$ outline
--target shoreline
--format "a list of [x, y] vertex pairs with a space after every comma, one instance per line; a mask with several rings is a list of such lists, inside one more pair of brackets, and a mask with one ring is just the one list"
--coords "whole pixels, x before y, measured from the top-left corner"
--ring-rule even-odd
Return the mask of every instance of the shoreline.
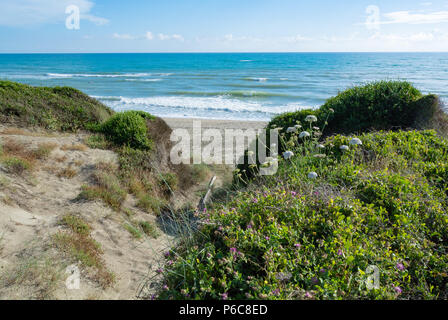
[[172, 129], [176, 129], [181, 128], [186, 129], [192, 131], [194, 121], [200, 121], [202, 129], [217, 129], [221, 130], [230, 129], [261, 129], [266, 127], [269, 121], [238, 120], [222, 120], [214, 119], [192, 118], [169, 118], [161, 117]]

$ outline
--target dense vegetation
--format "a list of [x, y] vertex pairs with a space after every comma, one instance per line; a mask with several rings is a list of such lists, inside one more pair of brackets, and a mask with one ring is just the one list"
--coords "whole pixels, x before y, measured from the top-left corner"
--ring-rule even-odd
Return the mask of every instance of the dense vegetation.
[[87, 129], [91, 126], [100, 124], [111, 116], [113, 111], [96, 100], [81, 92], [75, 89], [67, 87], [57, 87], [53, 88], [45, 87], [35, 87], [8, 81], [0, 81], [0, 122], [21, 126], [38, 126], [49, 130], [74, 131], [81, 129]]
[[[329, 99], [319, 109], [308, 109], [281, 114], [271, 120], [267, 127], [267, 134], [269, 138], [269, 130], [274, 129], [285, 134], [283, 141], [278, 147], [280, 155], [289, 148], [286, 142], [297, 132], [302, 132], [317, 127], [324, 138], [336, 134], [355, 134], [383, 130], [434, 129], [443, 136], [448, 136], [448, 117], [442, 110], [441, 103], [437, 96], [431, 94], [425, 96], [408, 82], [402, 81], [380, 81], [347, 89], [336, 96]], [[245, 163], [239, 166], [240, 171], [244, 171], [245, 180], [249, 179], [258, 173], [260, 163], [257, 158], [257, 167], [250, 166], [247, 155], [246, 156]], [[305, 119], [311, 116], [316, 117], [316, 121], [311, 123]]]
[[356, 86], [346, 90], [334, 97], [328, 99], [326, 103], [316, 110], [304, 110], [282, 114], [274, 118], [269, 124], [269, 128], [282, 128], [287, 131], [288, 126], [293, 126], [298, 122], [304, 125], [307, 115], [315, 115], [318, 119], [315, 125], [325, 129], [326, 136], [338, 133], [359, 133], [376, 130], [394, 130], [414, 128], [424, 109], [431, 109], [432, 102], [438, 98], [433, 95], [425, 96], [408, 82], [400, 81], [380, 81], [361, 86]]
[[[164, 284], [158, 296], [163, 299], [448, 299], [448, 141], [432, 130], [422, 131], [381, 131], [353, 136], [338, 135], [326, 136], [322, 130], [325, 125], [335, 131], [347, 132], [351, 127], [359, 132], [371, 128], [367, 121], [381, 129], [390, 129], [394, 126], [405, 128], [416, 120], [408, 110], [422, 95], [405, 83], [380, 83], [347, 91], [328, 101], [326, 105], [306, 119], [310, 112], [297, 112], [302, 117], [299, 122], [289, 114], [273, 120], [283, 119], [282, 127], [301, 126], [299, 130], [281, 133], [282, 145], [288, 152], [267, 164], [279, 163], [278, 171], [274, 176], [255, 177], [245, 188], [230, 194], [227, 200], [197, 214], [205, 221], [193, 238], [186, 240], [167, 256], [167, 262], [162, 272]], [[340, 128], [335, 127], [334, 119], [340, 119], [339, 111], [348, 115]], [[376, 269], [379, 273], [378, 288], [371, 281]], [[245, 175], [237, 169], [237, 179], [244, 179]], [[375, 108], [370, 116], [362, 112]], [[298, 138], [302, 130], [307, 130], [308, 134]], [[405, 113], [400, 117], [393, 109]]]

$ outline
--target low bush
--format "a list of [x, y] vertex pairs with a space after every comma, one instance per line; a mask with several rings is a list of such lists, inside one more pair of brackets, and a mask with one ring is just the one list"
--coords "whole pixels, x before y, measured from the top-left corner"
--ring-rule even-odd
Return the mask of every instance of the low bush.
[[132, 148], [145, 150], [151, 148], [151, 142], [148, 138], [148, 135], [146, 121], [152, 119], [151, 115], [142, 112], [132, 111], [127, 111], [125, 112], [117, 113], [100, 126], [100, 130], [109, 140], [118, 145], [128, 146]]

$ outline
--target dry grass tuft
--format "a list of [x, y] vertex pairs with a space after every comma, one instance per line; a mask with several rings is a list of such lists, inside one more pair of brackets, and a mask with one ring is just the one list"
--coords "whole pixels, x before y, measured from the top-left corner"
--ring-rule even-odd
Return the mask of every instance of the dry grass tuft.
[[72, 166], [68, 166], [68, 167], [63, 169], [57, 173], [57, 176], [60, 178], [72, 179], [74, 177], [78, 174], [78, 171], [72, 168]]
[[102, 257], [103, 252], [100, 244], [91, 237], [91, 226], [80, 217], [75, 215], [70, 214], [63, 217], [60, 224], [68, 228], [70, 231], [61, 231], [53, 236], [54, 243], [57, 248], [65, 253], [69, 258], [75, 262], [79, 261], [84, 268], [91, 269], [95, 271], [92, 278], [100, 284], [104, 288], [112, 286], [115, 282], [115, 275], [107, 269], [104, 259]]
[[56, 144], [47, 143], [41, 144], [35, 149], [30, 149], [24, 144], [15, 140], [11, 139], [5, 139], [2, 148], [1, 160], [5, 166], [8, 171], [15, 174], [22, 175], [26, 171], [31, 170], [35, 167], [35, 163], [40, 160], [45, 160], [56, 146]]

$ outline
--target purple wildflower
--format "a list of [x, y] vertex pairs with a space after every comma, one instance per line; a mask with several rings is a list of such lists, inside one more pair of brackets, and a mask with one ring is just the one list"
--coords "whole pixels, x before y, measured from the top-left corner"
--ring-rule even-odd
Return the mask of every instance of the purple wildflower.
[[341, 256], [343, 255], [343, 252], [340, 248], [337, 253], [340, 257]]
[[230, 252], [233, 254], [236, 254], [237, 253], [237, 249], [235, 248], [230, 248]]
[[228, 300], [228, 293], [225, 293], [221, 294], [222, 301], [223, 300]]
[[161, 268], [157, 269], [156, 272], [160, 274], [161, 273], [163, 273], [163, 269]]
[[314, 277], [311, 279], [312, 283], [317, 284], [318, 282], [318, 281], [317, 277]]
[[396, 268], [400, 271], [404, 271], [405, 270], [405, 266], [401, 263], [397, 263], [396, 266]]
[[168, 289], [169, 291], [169, 288], [166, 284], [163, 286], [163, 290], [167, 291]]
[[311, 299], [313, 297], [311, 293], [307, 291], [305, 294], [305, 298]]
[[293, 191], [291, 193], [292, 196], [296, 196], [297, 194], [297, 192]]
[[279, 289], [275, 289], [272, 293], [273, 295], [278, 296], [280, 294], [280, 290]]
[[258, 203], [258, 199], [257, 198], [253, 198], [253, 202], [256, 203]]
[[269, 238], [271, 237], [267, 236], [264, 238], [268, 241], [271, 239]]
[[301, 244], [300, 243], [296, 243], [294, 246], [299, 249], [300, 247], [301, 249]]
[[397, 294], [401, 294], [402, 293], [402, 289], [398, 286], [395, 286], [394, 289]]
[[169, 260], [167, 263], [168, 266], [170, 266], [175, 263], [174, 262], [173, 260]]

